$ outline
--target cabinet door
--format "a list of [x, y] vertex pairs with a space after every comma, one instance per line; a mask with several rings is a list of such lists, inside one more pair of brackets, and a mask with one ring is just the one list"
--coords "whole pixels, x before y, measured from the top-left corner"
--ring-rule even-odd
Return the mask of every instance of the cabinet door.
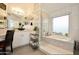
[[16, 47], [22, 46], [28, 44], [29, 44], [29, 38], [30, 40], [29, 32], [21, 31], [23, 32], [16, 32], [14, 36], [13, 45], [14, 49]]

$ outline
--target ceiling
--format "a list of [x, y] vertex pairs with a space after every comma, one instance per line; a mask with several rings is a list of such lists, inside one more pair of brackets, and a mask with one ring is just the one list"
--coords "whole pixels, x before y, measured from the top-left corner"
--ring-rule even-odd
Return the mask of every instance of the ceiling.
[[26, 15], [31, 13], [35, 10], [33, 9], [36, 8], [35, 4], [31, 3], [10, 3], [6, 4], [7, 6], [7, 11], [9, 11], [13, 8], [20, 9], [23, 11], [24, 11], [24, 12]]
[[53, 12], [57, 10], [71, 6], [76, 6], [74, 5], [78, 6], [79, 4], [79, 3], [44, 3], [40, 5], [42, 6], [41, 7], [49, 13], [51, 14]]

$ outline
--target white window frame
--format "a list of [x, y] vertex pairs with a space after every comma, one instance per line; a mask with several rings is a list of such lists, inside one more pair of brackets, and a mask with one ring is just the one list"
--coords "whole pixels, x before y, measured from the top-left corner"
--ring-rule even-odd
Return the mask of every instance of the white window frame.
[[[69, 26], [70, 21], [70, 15], [68, 14], [66, 15], [64, 15], [56, 17], [55, 16], [52, 20], [53, 23], [54, 18], [56, 18], [64, 16], [68, 16], [69, 17], [68, 24], [68, 37], [69, 35], [70, 30], [69, 32], [70, 27], [69, 29], [70, 25]], [[54, 34], [54, 30], [53, 27], [54, 29], [53, 25], [54, 26], [52, 22], [52, 31]]]

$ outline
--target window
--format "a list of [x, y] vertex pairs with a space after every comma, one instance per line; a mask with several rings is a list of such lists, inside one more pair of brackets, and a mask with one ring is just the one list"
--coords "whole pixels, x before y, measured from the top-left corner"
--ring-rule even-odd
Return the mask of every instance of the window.
[[68, 35], [69, 23], [69, 15], [64, 15], [66, 16], [62, 16], [54, 18], [53, 19], [52, 23], [53, 21], [53, 26], [52, 29], [53, 27], [53, 32], [58, 34], [59, 33], [62, 35], [66, 35], [67, 36]]

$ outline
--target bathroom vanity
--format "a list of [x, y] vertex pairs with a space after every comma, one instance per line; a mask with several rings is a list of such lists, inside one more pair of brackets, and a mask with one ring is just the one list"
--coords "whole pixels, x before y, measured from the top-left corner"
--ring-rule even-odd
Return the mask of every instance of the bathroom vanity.
[[29, 44], [30, 36], [30, 32], [25, 30], [19, 31], [21, 30], [15, 30], [14, 38], [13, 43], [13, 48], [19, 47], [25, 45]]
[[[15, 29], [13, 42], [13, 48], [20, 47], [26, 45], [28, 45], [30, 40], [30, 35], [31, 31], [27, 30], [21, 30]], [[5, 37], [7, 29], [0, 29], [0, 41], [5, 40]]]

